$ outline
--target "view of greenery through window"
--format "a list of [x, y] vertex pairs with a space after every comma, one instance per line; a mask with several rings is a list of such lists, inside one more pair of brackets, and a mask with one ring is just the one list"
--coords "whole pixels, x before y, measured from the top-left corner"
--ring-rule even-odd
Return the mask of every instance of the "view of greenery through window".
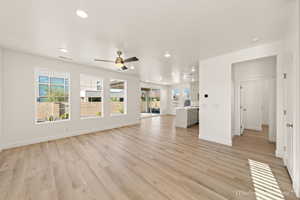
[[126, 112], [126, 107], [125, 102], [126, 104], [125, 97], [126, 99], [125, 92], [126, 90], [125, 85], [126, 87], [125, 81], [119, 80], [111, 80], [110, 83], [110, 90], [111, 108], [111, 114], [125, 114]]
[[102, 98], [103, 100], [103, 81], [91, 76], [85, 75], [80, 75], [80, 115], [82, 118], [89, 117], [93, 117], [102, 116], [103, 114], [103, 103]]
[[36, 120], [38, 123], [50, 121], [64, 120], [69, 119], [69, 105], [70, 107], [69, 98], [69, 74], [67, 73], [50, 72], [44, 71], [40, 71], [37, 75], [37, 99], [36, 97], [37, 107]]
[[[38, 71], [36, 74], [37, 89], [36, 87], [36, 122], [38, 123], [65, 120], [70, 119], [70, 93], [69, 95], [70, 87], [69, 83], [70, 81], [69, 73], [42, 71]], [[82, 74], [80, 76], [80, 118], [98, 117], [103, 116], [103, 81], [96, 77]], [[122, 80], [110, 80], [110, 87], [111, 114], [126, 114], [126, 82]]]

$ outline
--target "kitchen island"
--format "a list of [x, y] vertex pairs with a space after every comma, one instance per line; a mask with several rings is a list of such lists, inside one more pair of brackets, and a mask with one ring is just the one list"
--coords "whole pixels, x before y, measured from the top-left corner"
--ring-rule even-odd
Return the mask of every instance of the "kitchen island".
[[178, 127], [183, 128], [187, 128], [198, 123], [199, 123], [199, 107], [187, 106], [189, 107], [180, 107], [176, 108], [176, 115], [175, 126]]

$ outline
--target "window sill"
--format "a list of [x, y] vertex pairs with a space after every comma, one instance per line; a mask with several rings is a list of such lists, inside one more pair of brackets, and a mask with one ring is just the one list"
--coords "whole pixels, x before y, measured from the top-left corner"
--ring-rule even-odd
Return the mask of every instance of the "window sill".
[[53, 124], [67, 122], [72, 120], [70, 119], [66, 119], [68, 120], [61, 120], [51, 121], [39, 122], [35, 121], [35, 124], [38, 125]]
[[110, 114], [111, 117], [119, 116], [123, 116], [128, 114], [126, 113], [122, 113], [124, 114], [119, 113], [121, 114], [117, 113], [115, 114]]
[[80, 120], [84, 120], [93, 119], [101, 119], [105, 117], [102, 116], [95, 116], [91, 117], [81, 117]]

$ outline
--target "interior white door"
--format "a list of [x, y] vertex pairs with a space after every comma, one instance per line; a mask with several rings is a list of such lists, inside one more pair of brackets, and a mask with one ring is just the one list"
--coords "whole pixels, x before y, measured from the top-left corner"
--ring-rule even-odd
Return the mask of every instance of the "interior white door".
[[294, 156], [293, 147], [293, 134], [294, 130], [293, 126], [295, 111], [294, 106], [295, 92], [295, 81], [294, 70], [293, 59], [290, 55], [288, 64], [286, 66], [286, 73], [284, 79], [284, 86], [285, 108], [286, 112], [285, 119], [285, 135], [286, 133], [285, 142], [285, 163], [289, 172], [291, 177], [293, 177], [293, 170], [294, 172], [293, 165]]
[[244, 111], [245, 107], [244, 109], [245, 99], [244, 101], [245, 96], [243, 86], [240, 86], [240, 134], [242, 135], [244, 131], [245, 127], [244, 115]]
[[262, 105], [261, 82], [258, 80], [254, 80], [252, 81], [248, 81], [242, 82], [241, 87], [242, 87], [241, 98], [242, 102], [243, 100], [243, 104], [241, 104], [242, 108], [242, 116], [244, 128], [254, 130], [261, 131], [262, 127]]

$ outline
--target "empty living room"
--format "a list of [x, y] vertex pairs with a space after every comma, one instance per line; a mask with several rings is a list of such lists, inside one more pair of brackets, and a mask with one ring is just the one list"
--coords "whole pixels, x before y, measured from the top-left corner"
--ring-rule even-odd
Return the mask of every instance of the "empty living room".
[[0, 200], [296, 200], [300, 198], [300, 0], [200, 0], [182, 1], [174, 0], [154, 1], [136, 0], [122, 1], [82, 0], [0, 0]]

